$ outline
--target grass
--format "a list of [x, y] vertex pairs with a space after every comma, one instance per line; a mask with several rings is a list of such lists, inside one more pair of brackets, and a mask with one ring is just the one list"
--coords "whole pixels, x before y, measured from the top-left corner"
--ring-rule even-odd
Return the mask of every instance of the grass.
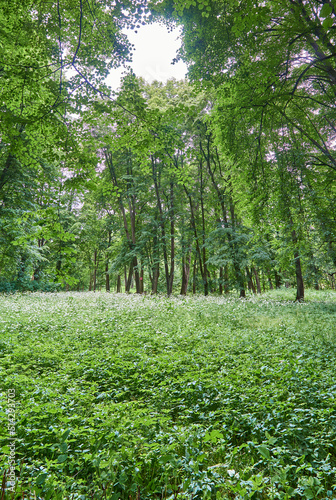
[[293, 290], [282, 290], [243, 300], [233, 298], [205, 297], [172, 298], [96, 293], [19, 294], [0, 297], [0, 376], [2, 393], [0, 415], [2, 458], [1, 475], [7, 467], [10, 451], [7, 427], [7, 390], [15, 389], [16, 413], [16, 485], [14, 494], [4, 478], [1, 498], [146, 500], [151, 499], [336, 499], [336, 292], [308, 291], [306, 303], [293, 303]]

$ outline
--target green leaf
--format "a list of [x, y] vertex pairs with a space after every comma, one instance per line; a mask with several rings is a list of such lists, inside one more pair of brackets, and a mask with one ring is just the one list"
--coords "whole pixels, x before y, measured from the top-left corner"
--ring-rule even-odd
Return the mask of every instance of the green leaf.
[[36, 485], [40, 486], [40, 485], [44, 484], [46, 479], [48, 475], [47, 473], [42, 473], [44, 474], [40, 474], [37, 478], [36, 481]]
[[322, 24], [325, 29], [328, 29], [332, 27], [333, 25], [333, 20], [329, 17], [325, 19]]
[[63, 453], [67, 451], [67, 444], [64, 442], [60, 444], [59, 447], [60, 451]]
[[68, 456], [67, 454], [62, 454], [64, 455], [59, 455], [57, 458], [58, 463], [63, 463], [67, 460]]
[[265, 458], [269, 460], [270, 458], [270, 454], [269, 450], [266, 446], [262, 445], [261, 444], [258, 448], [259, 451], [261, 455]]
[[304, 493], [305, 498], [310, 500], [316, 497], [315, 496], [315, 495], [313, 491], [309, 488], [305, 490]]
[[72, 430], [68, 430], [64, 432], [60, 439], [62, 443], [64, 441], [68, 438], [68, 437], [71, 431]]
[[321, 10], [320, 15], [321, 17], [325, 18], [329, 16], [332, 12], [332, 6], [330, 4], [326, 3], [327, 4], [324, 4]]
[[223, 439], [224, 435], [220, 432], [216, 430], [212, 430], [210, 434], [208, 433], [205, 434], [204, 441], [206, 442], [210, 441], [214, 443], [219, 439]]

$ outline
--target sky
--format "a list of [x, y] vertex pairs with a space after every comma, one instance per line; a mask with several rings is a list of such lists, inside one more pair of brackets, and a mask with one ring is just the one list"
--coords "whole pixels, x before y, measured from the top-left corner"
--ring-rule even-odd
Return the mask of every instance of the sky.
[[[171, 64], [181, 44], [179, 37], [180, 32], [178, 28], [169, 33], [166, 27], [157, 23], [149, 25], [141, 26], [136, 33], [132, 30], [125, 30], [124, 32], [128, 37], [131, 43], [134, 44], [133, 61], [130, 65], [137, 76], [143, 77], [146, 81], [150, 83], [155, 80], [166, 82], [169, 78], [184, 79], [187, 71], [186, 65], [182, 62]], [[121, 68], [112, 71], [106, 82], [115, 90], [119, 87], [121, 75], [125, 69]]]

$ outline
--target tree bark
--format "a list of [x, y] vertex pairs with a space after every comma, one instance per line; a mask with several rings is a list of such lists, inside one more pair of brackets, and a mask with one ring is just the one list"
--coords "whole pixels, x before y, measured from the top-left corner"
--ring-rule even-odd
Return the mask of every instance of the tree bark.
[[105, 270], [106, 280], [106, 291], [109, 292], [110, 292], [110, 278], [108, 270], [108, 262], [106, 262]]
[[202, 246], [203, 268], [203, 276], [204, 294], [206, 297], [209, 293], [209, 289], [208, 274], [207, 268], [206, 247], [205, 222], [204, 199], [204, 193], [203, 170], [203, 163], [200, 159], [200, 178], [201, 184], [200, 188], [201, 196], [201, 205], [202, 227], [202, 241], [203, 245]]
[[96, 289], [97, 271], [97, 251], [95, 248], [94, 255], [94, 264], [93, 281], [93, 290], [95, 293]]
[[304, 301], [304, 285], [301, 267], [301, 263], [297, 246], [298, 241], [297, 238], [296, 232], [293, 228], [292, 233], [292, 240], [294, 244], [294, 254], [295, 266], [296, 282], [297, 288], [296, 301], [300, 302]]
[[125, 290], [125, 292], [129, 293], [131, 288], [133, 273], [133, 261], [132, 261], [130, 266], [127, 280]]
[[142, 266], [141, 265], [140, 280], [140, 293], [143, 294], [144, 290], [143, 281], [144, 271]]
[[219, 294], [222, 295], [223, 293], [223, 268], [221, 265], [219, 272]]
[[157, 294], [158, 285], [159, 275], [160, 273], [159, 268], [159, 264], [158, 261], [155, 265], [153, 274], [152, 285], [152, 294]]
[[248, 288], [254, 293], [252, 294], [256, 294], [256, 290], [253, 281], [252, 274], [247, 265], [246, 267], [246, 271], [248, 278]]
[[193, 293], [195, 296], [196, 292], [196, 271], [197, 259], [195, 255], [195, 257], [193, 267]]
[[[106, 264], [105, 268], [106, 276], [106, 291], [110, 291], [110, 276], [108, 271], [109, 261], [108, 256], [106, 256]], [[108, 248], [110, 247], [111, 243], [111, 231], [108, 231]]]
[[121, 277], [118, 273], [117, 280], [117, 288], [116, 292], [119, 293], [121, 293]]
[[194, 208], [191, 196], [188, 192], [186, 187], [184, 185], [184, 189], [188, 197], [191, 213], [191, 225], [193, 229], [195, 238], [196, 248], [196, 253], [198, 257], [199, 265], [203, 283], [204, 289], [204, 294], [207, 295], [208, 293], [208, 289], [207, 274], [205, 273], [204, 266], [204, 262], [202, 258], [202, 255], [204, 259], [204, 254], [202, 253], [199, 245], [199, 241], [196, 224], [195, 217]]
[[170, 263], [169, 286], [169, 290], [168, 295], [171, 295], [173, 290], [174, 273], [175, 265], [175, 221], [174, 216], [175, 218], [174, 211], [174, 185], [172, 181], [170, 184], [170, 214], [171, 224], [170, 222], [171, 228], [171, 256]]
[[189, 280], [190, 270], [191, 255], [191, 251], [189, 251], [187, 256], [186, 254], [182, 255], [182, 276], [181, 291], [181, 295], [187, 295], [188, 284]]
[[259, 277], [258, 271], [257, 271], [254, 266], [252, 269], [255, 276], [257, 288], [257, 293], [260, 294], [261, 294], [261, 287]]

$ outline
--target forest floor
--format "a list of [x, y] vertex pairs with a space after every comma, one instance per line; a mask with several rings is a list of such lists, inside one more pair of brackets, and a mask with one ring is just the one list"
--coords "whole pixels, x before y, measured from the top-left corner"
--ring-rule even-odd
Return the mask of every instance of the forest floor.
[[[1, 397], [0, 420], [2, 457], [0, 461], [2, 477], [15, 450], [16, 493], [11, 492], [10, 475], [3, 480], [0, 498], [73, 499], [211, 499], [336, 499], [336, 293], [331, 291], [307, 291], [305, 303], [294, 303], [294, 290], [279, 290], [245, 300], [220, 297], [158, 297], [100, 293], [19, 294], [0, 297], [0, 371]], [[14, 404], [16, 413], [14, 433], [11, 420]]]

